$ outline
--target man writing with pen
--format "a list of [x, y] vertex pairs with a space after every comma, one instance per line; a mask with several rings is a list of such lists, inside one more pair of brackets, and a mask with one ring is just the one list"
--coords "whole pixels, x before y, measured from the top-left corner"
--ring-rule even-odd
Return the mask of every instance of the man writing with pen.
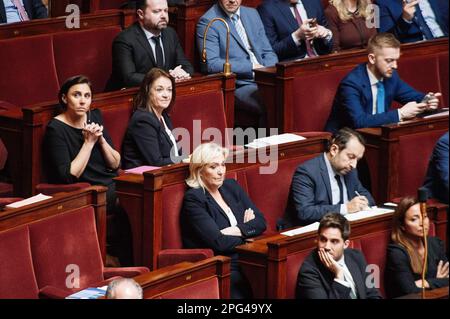
[[327, 151], [317, 157], [305, 162], [297, 167], [292, 180], [290, 194], [290, 207], [294, 208], [298, 225], [306, 225], [320, 221], [323, 216], [329, 212], [336, 212], [344, 215], [364, 210], [375, 204], [371, 195], [361, 184], [356, 170], [357, 162], [363, 157], [365, 149], [365, 141], [359, 133], [348, 128], [342, 128], [333, 135], [328, 144]]

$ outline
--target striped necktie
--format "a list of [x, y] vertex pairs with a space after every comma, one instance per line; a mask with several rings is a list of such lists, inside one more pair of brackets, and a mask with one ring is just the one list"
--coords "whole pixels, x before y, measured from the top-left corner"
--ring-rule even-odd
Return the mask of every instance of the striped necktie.
[[18, 11], [20, 18], [21, 21], [28, 21], [30, 20], [26, 11], [20, 0], [11, 0], [14, 5]]
[[252, 63], [255, 64], [259, 64], [259, 63], [252, 49], [250, 44], [245, 30], [242, 24], [242, 19], [240, 22], [240, 16], [237, 14], [233, 14], [231, 18], [231, 20], [232, 20], [236, 30], [244, 45], [250, 57]]

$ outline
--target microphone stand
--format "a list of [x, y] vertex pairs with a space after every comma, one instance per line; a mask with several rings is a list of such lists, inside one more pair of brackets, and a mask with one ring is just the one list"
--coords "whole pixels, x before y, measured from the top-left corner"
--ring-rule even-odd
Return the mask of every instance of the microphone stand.
[[228, 24], [224, 19], [220, 18], [213, 18], [208, 24], [204, 32], [203, 37], [202, 59], [202, 63], [206, 63], [207, 59], [206, 48], [206, 37], [208, 30], [213, 22], [217, 21], [221, 21], [225, 26], [227, 30], [226, 41], [226, 47], [225, 62], [223, 66], [223, 72], [225, 76], [230, 76], [232, 72], [231, 71], [231, 66], [229, 62], [229, 45], [230, 29]]
[[420, 205], [421, 218], [422, 222], [423, 232], [424, 254], [422, 265], [422, 275], [421, 273], [422, 281], [422, 299], [425, 299], [425, 276], [427, 269], [428, 248], [427, 239], [427, 232], [425, 229], [425, 216], [427, 209], [426, 201], [428, 196], [427, 195], [427, 190], [423, 188], [419, 188], [418, 191], [418, 198]]

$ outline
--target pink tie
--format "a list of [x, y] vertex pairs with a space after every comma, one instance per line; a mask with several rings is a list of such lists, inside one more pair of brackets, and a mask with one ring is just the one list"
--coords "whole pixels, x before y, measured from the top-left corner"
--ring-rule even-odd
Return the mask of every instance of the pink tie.
[[21, 21], [28, 21], [30, 20], [27, 13], [20, 0], [12, 0], [12, 2], [17, 9], [20, 17]]
[[[307, 53], [309, 57], [313, 57], [317, 55], [315, 53], [311, 46], [310, 42], [307, 40], [305, 40], [306, 45]], [[296, 4], [291, 5], [293, 6], [294, 11], [296, 19], [300, 27], [303, 23], [303, 22], [296, 6]]]

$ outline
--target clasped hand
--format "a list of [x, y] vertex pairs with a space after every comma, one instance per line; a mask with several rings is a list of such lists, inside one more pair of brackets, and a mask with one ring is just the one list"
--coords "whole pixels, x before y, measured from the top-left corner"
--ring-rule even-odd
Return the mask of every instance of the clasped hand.
[[90, 124], [85, 124], [82, 132], [83, 134], [84, 140], [89, 143], [96, 143], [103, 135], [103, 126], [96, 123], [88, 123]]

